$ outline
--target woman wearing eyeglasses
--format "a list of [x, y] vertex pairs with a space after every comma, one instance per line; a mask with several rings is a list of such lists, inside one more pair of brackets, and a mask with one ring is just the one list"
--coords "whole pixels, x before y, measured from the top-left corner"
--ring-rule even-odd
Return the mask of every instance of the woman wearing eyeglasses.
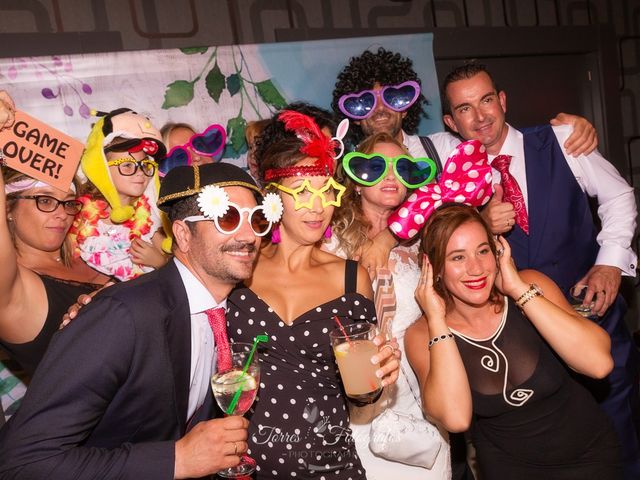
[[[337, 179], [346, 186], [343, 205], [336, 213], [333, 220], [333, 238], [323, 246], [328, 250], [346, 258], [358, 259], [364, 247], [379, 233], [387, 228], [387, 218], [406, 198], [409, 192], [432, 180], [437, 169], [430, 159], [413, 159], [399, 142], [388, 133], [378, 133], [367, 138], [358, 146], [357, 151], [347, 154], [337, 172]], [[353, 431], [356, 446], [369, 480], [386, 479], [393, 475], [403, 479], [442, 479], [451, 478], [449, 447], [446, 437], [438, 436], [437, 440], [441, 445], [434, 463], [428, 467], [409, 465], [375, 456], [369, 448], [371, 437], [371, 422], [387, 408], [422, 419], [418, 382], [404, 357], [401, 361], [401, 372], [395, 388], [385, 389], [379, 402], [363, 407], [352, 406], [350, 427]], [[387, 267], [369, 273], [375, 277], [373, 284], [377, 306], [384, 305], [378, 312], [378, 324], [381, 332], [389, 338], [397, 338], [402, 350], [405, 330], [422, 315], [413, 295], [420, 273], [417, 260], [418, 244], [396, 246], [391, 252]]]
[[81, 259], [73, 258], [64, 240], [75, 216], [80, 210], [82, 205], [76, 198], [76, 187], [72, 184], [67, 191], [63, 191], [20, 173], [4, 167], [0, 198], [0, 208], [8, 214], [0, 217], [0, 295], [0, 344], [24, 369], [30, 377], [44, 353], [51, 337], [59, 327], [63, 314], [79, 295], [92, 292], [102, 286], [109, 279], [87, 266]]
[[[65, 239], [75, 215], [82, 207], [76, 198], [76, 184], [70, 185], [68, 190], [62, 191], [4, 166], [0, 178], [0, 210], [7, 214], [0, 216], [0, 320], [0, 347], [23, 368], [28, 378], [32, 375], [41, 359], [52, 336], [59, 327], [62, 317], [68, 307], [74, 303], [79, 295], [92, 292], [108, 281], [107, 277], [91, 269], [81, 260], [72, 256]], [[12, 126], [15, 106], [6, 92], [0, 92], [0, 129]]]
[[[228, 331], [233, 341], [252, 341], [257, 334], [268, 334], [267, 352], [260, 356], [262, 376], [258, 398], [250, 410], [249, 447], [251, 457], [257, 461], [257, 479], [288, 478], [320, 478], [364, 480], [366, 475], [351, 441], [346, 400], [342, 391], [328, 332], [337, 327], [335, 317], [344, 326], [358, 322], [375, 322], [375, 308], [371, 300], [371, 289], [367, 273], [353, 262], [347, 262], [320, 249], [321, 240], [330, 233], [331, 218], [335, 208], [340, 205], [344, 188], [332, 179], [336, 143], [324, 135], [312, 117], [293, 111], [284, 111], [265, 128], [257, 149], [262, 182], [267, 190], [278, 194], [283, 204], [282, 217], [268, 244], [261, 250], [252, 278], [229, 296]], [[383, 385], [388, 385], [397, 379], [396, 343], [391, 343], [387, 348], [380, 346], [373, 358], [382, 365], [377, 371]]]
[[[71, 185], [65, 192], [3, 166], [0, 178], [0, 209], [7, 214], [0, 216], [0, 331], [1, 362], [7, 366], [7, 355], [11, 360], [12, 369], [3, 371], [2, 403], [8, 407], [6, 414], [10, 415], [24, 394], [25, 387], [21, 380], [28, 381], [41, 359], [53, 334], [59, 327], [63, 314], [80, 294], [93, 292], [109, 279], [89, 268], [81, 259], [73, 259], [65, 245], [65, 236], [80, 206], [76, 199], [76, 185]], [[8, 128], [13, 124], [15, 109], [12, 99], [6, 92], [0, 90], [0, 129]], [[0, 403], [0, 425], [4, 424], [4, 414]], [[13, 369], [16, 362], [19, 368]]]
[[165, 237], [161, 229], [161, 218], [156, 206], [158, 186], [158, 165], [155, 159], [164, 157], [165, 149], [158, 132], [148, 119], [127, 109], [121, 109], [107, 114], [94, 125], [81, 160], [81, 168], [91, 183], [88, 187], [89, 193], [80, 197], [83, 207], [72, 228], [70, 234], [76, 244], [80, 255], [92, 268], [122, 281], [128, 280], [165, 264], [167, 260], [161, 249]]

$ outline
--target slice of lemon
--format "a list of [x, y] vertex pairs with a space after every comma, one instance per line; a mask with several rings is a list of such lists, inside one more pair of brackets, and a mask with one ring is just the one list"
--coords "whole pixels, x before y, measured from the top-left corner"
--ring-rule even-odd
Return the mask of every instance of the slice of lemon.
[[338, 345], [334, 348], [334, 353], [337, 359], [338, 358], [343, 358], [347, 356], [349, 352], [349, 344], [347, 343], [343, 343]]

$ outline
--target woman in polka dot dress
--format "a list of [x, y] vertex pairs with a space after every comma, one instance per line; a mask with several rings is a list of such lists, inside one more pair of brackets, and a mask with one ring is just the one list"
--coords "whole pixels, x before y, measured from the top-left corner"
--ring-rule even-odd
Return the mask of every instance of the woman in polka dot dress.
[[[295, 112], [285, 111], [272, 121], [263, 134], [256, 152], [265, 186], [280, 193], [284, 207], [283, 216], [270, 244], [261, 251], [252, 279], [243, 287], [236, 289], [229, 298], [228, 331], [232, 341], [251, 341], [256, 335], [267, 333], [270, 341], [260, 356], [262, 376], [258, 398], [247, 415], [251, 423], [249, 430], [249, 454], [257, 461], [256, 474], [258, 479], [284, 478], [319, 479], [366, 479], [365, 472], [357, 455], [350, 430], [347, 405], [327, 333], [335, 327], [334, 316], [344, 324], [364, 321], [376, 322], [370, 282], [366, 272], [354, 262], [347, 262], [321, 250], [319, 244], [329, 226], [335, 206], [339, 206], [344, 188], [331, 179], [334, 166], [334, 142], [324, 135], [311, 118]], [[383, 385], [388, 385], [397, 379], [399, 366], [393, 348], [380, 347], [373, 360], [381, 364], [378, 374], [383, 378]], [[382, 344], [379, 335], [375, 341]]]

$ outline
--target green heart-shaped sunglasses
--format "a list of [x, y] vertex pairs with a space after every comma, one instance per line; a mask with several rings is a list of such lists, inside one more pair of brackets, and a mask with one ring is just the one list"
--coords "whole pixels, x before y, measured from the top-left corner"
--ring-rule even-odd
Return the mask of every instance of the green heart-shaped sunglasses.
[[410, 189], [418, 188], [428, 183], [436, 176], [436, 166], [434, 160], [427, 158], [412, 158], [406, 155], [390, 158], [377, 153], [367, 154], [356, 152], [350, 152], [342, 160], [343, 167], [348, 176], [356, 182], [365, 186], [372, 186], [384, 179], [391, 164], [396, 178], [405, 186]]

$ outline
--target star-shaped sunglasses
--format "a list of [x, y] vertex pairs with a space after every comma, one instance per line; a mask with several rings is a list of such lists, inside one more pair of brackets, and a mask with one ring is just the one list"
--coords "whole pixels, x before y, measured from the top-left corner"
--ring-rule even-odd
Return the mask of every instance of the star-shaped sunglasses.
[[378, 100], [382, 101], [383, 105], [392, 110], [398, 112], [403, 112], [412, 106], [420, 95], [420, 87], [416, 81], [407, 81], [396, 85], [385, 86], [378, 90], [369, 89], [361, 91], [357, 93], [343, 95], [339, 100], [338, 105], [344, 115], [356, 120], [362, 120], [371, 116], [376, 107]]
[[367, 154], [356, 152], [350, 152], [342, 160], [343, 167], [348, 176], [356, 182], [365, 186], [372, 186], [380, 182], [386, 176], [390, 166], [393, 166], [393, 171], [397, 179], [405, 186], [410, 189], [418, 188], [430, 182], [436, 174], [436, 166], [434, 160], [427, 158], [414, 158], [404, 155], [391, 158], [377, 153]]
[[340, 207], [341, 200], [345, 190], [344, 186], [336, 182], [334, 178], [330, 177], [321, 188], [317, 189], [312, 186], [309, 179], [305, 179], [300, 185], [292, 189], [277, 183], [273, 182], [267, 185], [267, 188], [275, 188], [294, 197], [294, 209], [299, 210], [303, 208], [312, 209], [316, 198], [320, 199], [321, 204], [324, 209], [330, 206]]
[[159, 172], [162, 177], [170, 170], [178, 166], [192, 165], [191, 151], [203, 156], [213, 157], [220, 153], [226, 142], [226, 133], [223, 127], [217, 124], [212, 124], [202, 132], [194, 134], [187, 143], [172, 148], [168, 153], [166, 157], [160, 164]]

